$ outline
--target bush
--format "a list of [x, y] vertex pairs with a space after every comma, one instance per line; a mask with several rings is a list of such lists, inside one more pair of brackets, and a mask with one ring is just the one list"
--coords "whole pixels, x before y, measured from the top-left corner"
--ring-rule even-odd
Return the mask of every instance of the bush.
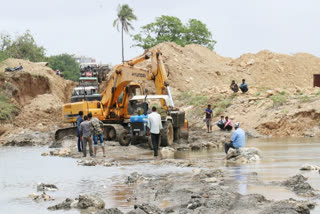
[[14, 116], [16, 116], [18, 114], [19, 110], [15, 105], [11, 103], [9, 99], [5, 96], [4, 95], [0, 95], [0, 120], [12, 120]]
[[286, 101], [287, 103], [287, 95], [286, 97], [285, 93], [280, 92], [279, 94], [273, 95], [269, 98], [273, 101], [273, 106], [276, 107], [283, 105]]
[[178, 96], [178, 100], [183, 102], [189, 105], [201, 106], [206, 105], [208, 101], [208, 97], [207, 97], [203, 95], [193, 95], [192, 93], [188, 92], [183, 92]]
[[226, 109], [224, 108], [219, 108], [215, 109], [215, 112], [214, 117], [221, 115], [225, 112]]
[[306, 94], [305, 96], [298, 97], [298, 98], [300, 101], [301, 102], [309, 102], [310, 100], [310, 96], [309, 98]]
[[203, 105], [207, 104], [208, 100], [209, 99], [205, 96], [201, 95], [199, 95], [191, 97], [190, 101], [187, 103], [190, 105], [195, 105], [200, 106], [198, 105]]
[[60, 54], [62, 55], [58, 55], [49, 57], [49, 66], [54, 70], [59, 70], [63, 72], [65, 80], [66, 79], [68, 79], [74, 81], [78, 81], [80, 76], [80, 69], [79, 65], [76, 61], [72, 56], [73, 55], [65, 54]]

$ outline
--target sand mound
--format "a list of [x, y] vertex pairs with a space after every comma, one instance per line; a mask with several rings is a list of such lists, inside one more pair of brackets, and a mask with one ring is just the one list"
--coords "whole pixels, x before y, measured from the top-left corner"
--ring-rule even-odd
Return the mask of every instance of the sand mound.
[[160, 49], [163, 55], [164, 62], [168, 65], [170, 73], [169, 78], [170, 86], [176, 90], [181, 92], [186, 90], [198, 92], [205, 88], [210, 89], [217, 87], [227, 89], [230, 83], [233, 78], [239, 84], [244, 77], [250, 86], [270, 88], [291, 88], [298, 87], [303, 88], [308, 87], [312, 87], [313, 83], [313, 74], [320, 72], [320, 58], [304, 53], [300, 53], [293, 55], [278, 54], [265, 50], [255, 54], [245, 54], [236, 59], [229, 58], [220, 56], [214, 52], [202, 46], [193, 44], [182, 47], [173, 43], [162, 43], [153, 48]]
[[[19, 115], [14, 119], [13, 124], [14, 126], [22, 128], [31, 128], [37, 130], [43, 130], [43, 131], [51, 129], [53, 126], [61, 123], [61, 108], [63, 103], [70, 102], [71, 93], [73, 88], [76, 85], [72, 81], [66, 80], [56, 75], [52, 69], [46, 66], [25, 60], [17, 59], [8, 59], [0, 64], [0, 72], [3, 72], [0, 79], [0, 92], [11, 98], [14, 103], [19, 107], [20, 111]], [[4, 72], [5, 67], [13, 67], [23, 65], [24, 72]]]
[[27, 60], [9, 58], [0, 64], [0, 72], [4, 72], [5, 68], [8, 67], [13, 67], [17, 66], [22, 65], [25, 73], [29, 73], [33, 76], [42, 76], [48, 78], [50, 86], [50, 92], [54, 95], [58, 96], [63, 102], [66, 102], [66, 93], [65, 89], [73, 82], [66, 80], [62, 79], [62, 78], [55, 74], [55, 72], [50, 68], [41, 64], [34, 63]]

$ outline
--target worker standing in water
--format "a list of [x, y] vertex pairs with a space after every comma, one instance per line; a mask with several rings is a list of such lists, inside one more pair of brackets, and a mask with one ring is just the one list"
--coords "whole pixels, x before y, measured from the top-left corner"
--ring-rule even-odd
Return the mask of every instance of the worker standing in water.
[[162, 126], [161, 117], [159, 113], [157, 113], [157, 111], [156, 107], [152, 107], [152, 114], [151, 112], [148, 116], [147, 130], [149, 137], [151, 133], [151, 137], [154, 153], [154, 159], [158, 159], [158, 153], [159, 141], [160, 139]]

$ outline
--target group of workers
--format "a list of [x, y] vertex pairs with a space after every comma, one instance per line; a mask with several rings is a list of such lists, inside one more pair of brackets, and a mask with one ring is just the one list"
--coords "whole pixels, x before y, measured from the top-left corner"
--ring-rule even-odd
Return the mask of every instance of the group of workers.
[[[240, 123], [238, 122], [232, 123], [228, 116], [224, 117], [225, 116], [221, 116], [219, 120], [217, 122], [213, 123], [213, 125], [217, 125], [220, 129], [221, 130], [225, 130], [230, 131], [234, 128], [235, 130], [232, 135], [232, 137], [230, 141], [226, 143], [225, 144], [225, 153], [228, 153], [229, 148], [235, 148], [237, 149], [243, 147], [245, 144], [245, 133], [240, 127]], [[211, 108], [211, 107], [210, 103], [205, 110], [205, 120], [207, 127], [207, 133], [211, 133], [212, 131], [212, 126], [213, 112]]]
[[[83, 152], [83, 156], [86, 157], [86, 150], [87, 144], [89, 147], [89, 152], [91, 157], [95, 157], [97, 152], [98, 142], [99, 140], [103, 153], [104, 158], [105, 156], [105, 152], [103, 136], [103, 123], [97, 118], [92, 118], [92, 114], [90, 113], [86, 116], [83, 117], [83, 113], [81, 110], [77, 119], [78, 135], [78, 151]], [[221, 130], [225, 130], [230, 131], [234, 128], [235, 130], [230, 141], [225, 144], [225, 152], [227, 153], [230, 148], [239, 148], [245, 146], [245, 133], [240, 127], [240, 123], [238, 122], [234, 123], [234, 125], [228, 116], [221, 116], [219, 120], [212, 124], [213, 112], [210, 103], [205, 110], [205, 120], [207, 127], [207, 132], [210, 133], [212, 132], [212, 125], [217, 125]], [[158, 150], [160, 137], [161, 135], [162, 123], [160, 114], [157, 111], [156, 107], [152, 107], [152, 113], [148, 114], [147, 133], [151, 137], [154, 153], [154, 158], [158, 160]], [[233, 79], [230, 89], [236, 93], [239, 89], [244, 93], [248, 91], [248, 86], [245, 82], [244, 78], [239, 88]], [[94, 145], [94, 150], [93, 152], [92, 145], [92, 140]]]
[[[94, 118], [92, 117], [92, 113], [88, 113], [88, 115], [84, 116], [83, 115], [83, 111], [79, 111], [79, 114], [77, 118], [78, 144], [77, 144], [79, 152], [83, 152], [83, 157], [86, 157], [87, 151], [87, 144], [89, 148], [89, 152], [91, 157], [95, 157], [97, 152], [98, 142], [99, 141], [102, 148], [103, 153], [103, 157], [105, 157], [105, 152], [103, 134], [103, 124], [98, 118]], [[92, 147], [92, 146], [92, 142], [94, 145], [94, 151]]]
[[[83, 111], [80, 111], [77, 120], [78, 141], [77, 146], [79, 152], [83, 152], [83, 157], [86, 157], [87, 153], [87, 144], [89, 148], [89, 152], [91, 157], [95, 157], [97, 153], [98, 143], [99, 140], [102, 148], [103, 153], [103, 157], [106, 157], [104, 145], [103, 132], [103, 123], [97, 118], [92, 118], [92, 113], [87, 113], [89, 114], [83, 117]], [[161, 134], [162, 124], [161, 117], [159, 113], [157, 113], [157, 108], [152, 106], [152, 112], [148, 116], [147, 131], [147, 135], [151, 137], [154, 153], [154, 159], [158, 159], [158, 155], [159, 143]], [[92, 142], [94, 145], [94, 151], [92, 148]]]

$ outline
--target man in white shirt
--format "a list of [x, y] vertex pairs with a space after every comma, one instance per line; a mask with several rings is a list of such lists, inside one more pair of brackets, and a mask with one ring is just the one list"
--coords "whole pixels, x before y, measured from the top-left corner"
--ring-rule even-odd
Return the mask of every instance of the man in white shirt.
[[158, 159], [158, 153], [159, 139], [161, 135], [161, 129], [163, 128], [162, 125], [161, 118], [160, 114], [157, 113], [157, 111], [156, 107], [152, 107], [152, 114], [151, 112], [148, 116], [148, 122], [147, 126], [148, 130], [148, 135], [149, 137], [151, 132], [151, 138], [153, 146], [154, 152], [154, 158], [157, 159]]

